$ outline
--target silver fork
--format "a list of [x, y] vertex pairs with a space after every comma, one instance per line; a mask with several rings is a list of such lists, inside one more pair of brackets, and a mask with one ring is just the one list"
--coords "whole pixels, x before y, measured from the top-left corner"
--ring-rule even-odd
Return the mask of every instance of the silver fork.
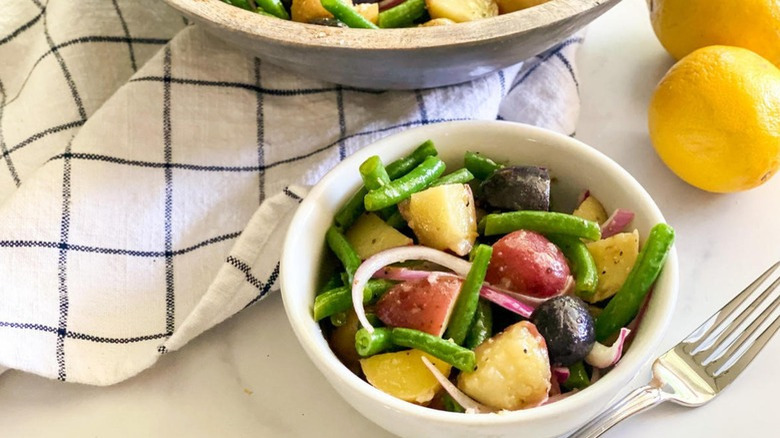
[[752, 336], [775, 311], [780, 303], [780, 293], [742, 332], [738, 331], [758, 308], [771, 297], [780, 284], [780, 276], [750, 302], [744, 310], [734, 317], [736, 310], [751, 297], [761, 285], [765, 283], [780, 266], [778, 261], [742, 292], [679, 343], [657, 359], [652, 365], [653, 377], [649, 384], [632, 392], [570, 436], [570, 438], [596, 438], [621, 421], [632, 415], [649, 409], [665, 401], [670, 401], [688, 407], [698, 407], [708, 402], [725, 389], [747, 366], [770, 339], [780, 326], [778, 315], [758, 336], [751, 340]]

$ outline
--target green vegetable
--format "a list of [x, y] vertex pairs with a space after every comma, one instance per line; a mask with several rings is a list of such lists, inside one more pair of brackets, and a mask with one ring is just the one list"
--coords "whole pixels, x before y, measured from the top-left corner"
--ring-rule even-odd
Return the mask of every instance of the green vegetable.
[[496, 170], [505, 166], [497, 163], [491, 159], [474, 152], [466, 152], [464, 158], [465, 168], [469, 170], [475, 177], [481, 180], [485, 180]]
[[224, 3], [241, 8], [246, 10], [253, 11], [254, 11], [254, 9], [248, 0], [222, 0]]
[[484, 226], [484, 236], [503, 234], [522, 229], [547, 234], [560, 234], [592, 240], [599, 240], [601, 235], [600, 228], [597, 223], [564, 213], [525, 210], [513, 212], [486, 215], [480, 223], [480, 227]]
[[426, 10], [425, 0], [406, 0], [401, 4], [379, 13], [378, 24], [380, 28], [395, 28], [411, 26], [414, 22], [425, 14]]
[[406, 227], [407, 223], [399, 211], [396, 210], [391, 216], [386, 219], [386, 223], [392, 227], [396, 229], [402, 229]]
[[464, 347], [471, 349], [474, 349], [492, 336], [492, 310], [491, 306], [487, 301], [479, 300], [473, 322], [468, 334], [464, 342]]
[[340, 273], [334, 273], [319, 290], [318, 295], [328, 291], [339, 287], [344, 285], [343, 281], [342, 281]]
[[369, 211], [376, 211], [394, 205], [427, 187], [443, 173], [445, 169], [445, 165], [443, 161], [433, 156], [429, 156], [412, 171], [400, 178], [392, 181], [388, 184], [376, 190], [370, 190], [364, 199], [365, 208]]
[[443, 401], [444, 409], [449, 412], [465, 413], [465, 409], [459, 404], [446, 392], [443, 396]]
[[431, 187], [450, 184], [464, 184], [474, 179], [474, 176], [468, 169], [462, 168], [440, 178], [432, 183]]
[[335, 327], [339, 327], [345, 324], [347, 319], [347, 312], [345, 311], [341, 311], [343, 312], [338, 312], [330, 316], [330, 320], [331, 324]]
[[282, 19], [289, 20], [290, 16], [280, 0], [255, 0], [255, 2], [259, 8], [269, 14]]
[[375, 328], [373, 333], [369, 333], [366, 329], [361, 328], [356, 332], [355, 339], [355, 346], [356, 350], [361, 357], [366, 357], [381, 353], [390, 350], [394, 347], [392, 340], [392, 330], [387, 328]]
[[580, 297], [587, 298], [593, 296], [598, 285], [598, 271], [593, 257], [583, 242], [578, 238], [564, 235], [552, 234], [548, 234], [547, 238], [560, 248], [568, 260], [575, 277], [575, 291]]
[[259, 8], [255, 11], [255, 12], [260, 15], [266, 16], [274, 18], [280, 18], [263, 10]]
[[370, 157], [360, 165], [359, 170], [365, 186], [370, 190], [378, 189], [390, 182], [390, 178], [379, 156], [374, 155]]
[[342, 263], [348, 275], [348, 281], [343, 282], [346, 284], [351, 285], [355, 271], [356, 271], [361, 263], [360, 257], [341, 231], [331, 225], [326, 234], [326, 240], [329, 247]]
[[340, 0], [321, 0], [321, 3], [324, 9], [333, 14], [336, 18], [344, 23], [351, 28], [355, 28], [378, 29], [378, 27], [362, 16], [349, 5]]
[[420, 350], [448, 363], [462, 371], [473, 372], [476, 366], [476, 357], [473, 351], [457, 345], [455, 343], [427, 333], [416, 330], [404, 328], [394, 328], [392, 331], [392, 341], [396, 345]]
[[[437, 156], [437, 152], [432, 141], [428, 140], [419, 146], [409, 155], [394, 161], [385, 168], [387, 173], [391, 180], [396, 179], [401, 177], [409, 172], [422, 162], [429, 156]], [[364, 198], [368, 191], [366, 187], [361, 187], [349, 200], [346, 204], [339, 209], [335, 216], [335, 222], [343, 231], [350, 227], [365, 210], [364, 203]]]
[[[313, 307], [314, 319], [317, 321], [330, 316], [339, 312], [348, 311], [353, 305], [351, 295], [351, 287], [343, 286], [328, 291], [316, 296]], [[385, 280], [378, 279], [369, 281], [364, 290], [363, 302], [366, 303], [373, 301], [392, 287], [395, 283]]]
[[452, 339], [457, 345], [462, 345], [466, 338], [477, 310], [479, 299], [479, 292], [483, 284], [487, 270], [492, 254], [492, 247], [485, 245], [478, 245], [472, 265], [466, 278], [462, 285], [449, 321], [445, 337]]
[[597, 341], [603, 342], [622, 327], [628, 323], [636, 316], [645, 297], [650, 288], [660, 273], [674, 240], [674, 229], [667, 224], [659, 223], [652, 228], [644, 245], [640, 251], [636, 261], [624, 283], [595, 321], [595, 329]]
[[570, 374], [568, 379], [560, 384], [568, 390], [579, 389], [583, 389], [590, 385], [590, 379], [582, 361], [579, 361], [568, 367]]

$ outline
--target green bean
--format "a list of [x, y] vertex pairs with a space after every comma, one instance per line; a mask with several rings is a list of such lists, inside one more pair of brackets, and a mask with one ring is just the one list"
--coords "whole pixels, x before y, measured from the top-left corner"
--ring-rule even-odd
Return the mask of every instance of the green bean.
[[586, 370], [582, 361], [579, 361], [568, 367], [570, 374], [567, 380], [561, 383], [563, 387], [570, 390], [577, 389], [583, 389], [590, 385], [590, 380]]
[[[346, 311], [353, 306], [351, 295], [351, 287], [343, 286], [328, 291], [316, 296], [313, 307], [314, 319], [317, 321], [330, 316], [339, 312]], [[368, 303], [373, 301], [392, 287], [395, 283], [390, 281], [378, 279], [376, 280], [370, 280], [364, 290], [363, 302]]]
[[246, 10], [253, 11], [254, 11], [254, 9], [248, 0], [222, 0], [224, 3], [241, 8]]
[[505, 166], [497, 163], [491, 159], [474, 152], [466, 152], [464, 158], [465, 168], [469, 170], [475, 177], [481, 180], [485, 180], [496, 170]]
[[334, 273], [323, 285], [319, 290], [318, 295], [328, 291], [339, 287], [344, 285], [340, 273]]
[[391, 335], [392, 329], [379, 327], [374, 329], [373, 333], [369, 333], [366, 329], [360, 328], [355, 335], [355, 346], [356, 350], [361, 357], [366, 357], [381, 353], [392, 349], [394, 346]]
[[598, 283], [598, 272], [593, 258], [586, 246], [579, 238], [569, 236], [554, 234], [547, 234], [548, 239], [561, 249], [569, 262], [575, 278], [575, 291], [580, 297], [589, 298], [593, 296], [596, 290]]
[[394, 328], [392, 331], [392, 340], [394, 344], [399, 346], [418, 349], [442, 360], [463, 371], [470, 372], [474, 372], [476, 365], [476, 357], [473, 351], [460, 346], [455, 343], [427, 333], [416, 330], [405, 328]]
[[525, 210], [521, 211], [486, 215], [484, 219], [484, 236], [503, 234], [522, 229], [547, 234], [560, 234], [592, 240], [599, 240], [601, 235], [600, 228], [596, 222], [589, 221], [576, 216], [563, 213]]
[[646, 241], [624, 283], [595, 321], [595, 329], [597, 341], [603, 342], [622, 327], [628, 323], [636, 316], [645, 297], [650, 288], [660, 273], [674, 240], [674, 229], [667, 224], [659, 223], [652, 228]]
[[436, 156], [438, 152], [431, 140], [427, 140], [419, 146], [409, 155], [394, 161], [387, 166], [386, 167], [387, 172], [391, 179], [397, 179], [408, 173], [430, 156]]
[[431, 187], [450, 184], [464, 184], [474, 179], [474, 175], [467, 169], [463, 168], [442, 177], [435, 181], [431, 185]]
[[331, 13], [339, 20], [343, 22], [350, 28], [355, 28], [378, 29], [376, 25], [369, 21], [352, 8], [352, 7], [341, 0], [320, 0], [324, 9]]
[[462, 345], [467, 336], [476, 312], [479, 300], [479, 293], [484, 281], [487, 270], [492, 254], [492, 247], [485, 245], [478, 245], [475, 253], [474, 260], [464, 282], [463, 282], [450, 318], [445, 337], [452, 339], [457, 345]]
[[280, 0], [254, 0], [260, 10], [279, 18], [289, 20], [290, 18], [289, 14]]
[[445, 169], [445, 165], [443, 161], [436, 157], [428, 157], [412, 171], [400, 178], [392, 181], [379, 189], [369, 191], [364, 200], [366, 210], [371, 211], [379, 210], [395, 204], [409, 197], [414, 193], [426, 188], [443, 173]]
[[444, 393], [443, 397], [443, 401], [444, 409], [449, 412], [465, 413], [465, 409], [452, 398], [448, 393]]
[[255, 12], [260, 15], [261, 15], [273, 18], [280, 18], [263, 10], [259, 8], [255, 11]]
[[480, 299], [477, 308], [472, 325], [464, 342], [464, 347], [471, 349], [474, 349], [492, 336], [492, 310], [491, 305], [486, 301]]
[[351, 285], [355, 271], [357, 270], [361, 263], [361, 259], [355, 250], [345, 237], [343, 233], [333, 226], [331, 226], [326, 233], [326, 240], [329, 247], [342, 263], [347, 272], [349, 281], [345, 281], [344, 284]]
[[347, 312], [345, 311], [341, 311], [343, 312], [338, 312], [332, 315], [330, 315], [330, 320], [331, 324], [335, 327], [339, 327], [345, 324], [347, 320]]
[[[391, 179], [396, 179], [406, 174], [422, 162], [429, 156], [436, 156], [438, 153], [432, 141], [428, 140], [420, 145], [409, 155], [396, 160], [388, 165], [385, 169]], [[364, 198], [368, 191], [366, 187], [361, 187], [335, 215], [335, 223], [343, 230], [349, 228], [365, 210], [364, 203]]]
[[425, 0], [407, 0], [398, 5], [379, 13], [378, 24], [380, 28], [392, 28], [407, 27], [411, 25], [426, 12], [426, 5]]
[[359, 168], [359, 171], [363, 180], [365, 187], [371, 190], [379, 189], [390, 182], [390, 178], [379, 156], [374, 155], [370, 157], [361, 164]]

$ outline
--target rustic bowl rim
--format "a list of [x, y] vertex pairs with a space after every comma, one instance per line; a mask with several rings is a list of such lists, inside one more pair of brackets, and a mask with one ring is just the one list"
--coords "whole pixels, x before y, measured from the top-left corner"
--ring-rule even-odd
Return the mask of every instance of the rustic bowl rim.
[[339, 28], [295, 22], [260, 15], [225, 3], [219, 0], [164, 0], [170, 5], [181, 12], [195, 16], [217, 27], [225, 28], [253, 39], [261, 38], [284, 46], [297, 47], [317, 47], [340, 48], [347, 50], [402, 50], [475, 45], [503, 39], [511, 35], [542, 28], [585, 12], [593, 8], [620, 0], [552, 0], [533, 7], [487, 19], [456, 24], [458, 26], [439, 26], [393, 29], [384, 29], [380, 32], [368, 29]]

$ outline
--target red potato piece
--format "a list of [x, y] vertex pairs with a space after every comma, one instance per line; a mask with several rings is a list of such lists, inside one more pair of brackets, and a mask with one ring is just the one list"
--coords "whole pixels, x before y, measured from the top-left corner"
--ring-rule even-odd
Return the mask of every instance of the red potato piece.
[[493, 253], [486, 277], [486, 281], [499, 287], [540, 298], [553, 297], [568, 285], [570, 274], [570, 269], [561, 250], [542, 235], [531, 231], [519, 230], [506, 235], [493, 245]]
[[401, 327], [419, 330], [437, 336], [441, 336], [445, 329], [461, 287], [463, 280], [453, 277], [444, 277], [433, 274], [426, 279], [414, 280], [398, 284], [389, 290], [376, 304], [376, 314], [383, 323], [392, 327]]

